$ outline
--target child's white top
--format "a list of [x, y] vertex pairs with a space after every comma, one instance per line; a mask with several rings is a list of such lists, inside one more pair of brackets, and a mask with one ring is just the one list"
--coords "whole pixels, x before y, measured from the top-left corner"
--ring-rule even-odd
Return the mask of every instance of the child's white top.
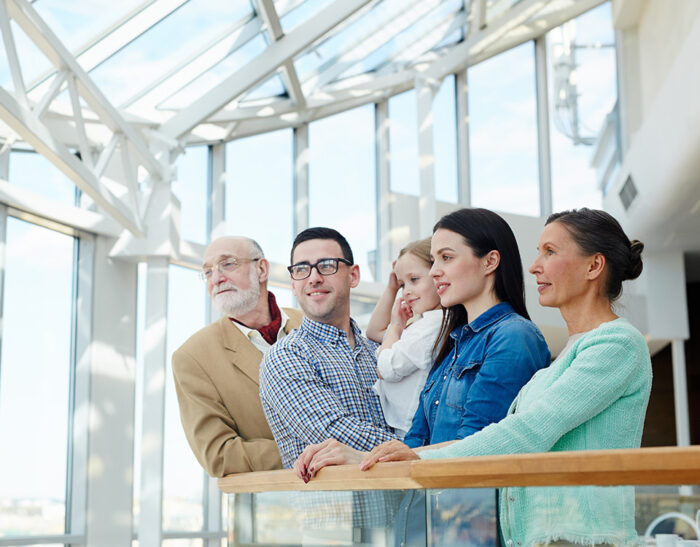
[[421, 319], [417, 320], [404, 330], [400, 339], [393, 344], [391, 348], [384, 349], [378, 353], [377, 363], [379, 372], [383, 378], [375, 383], [374, 390], [379, 395], [386, 421], [391, 427], [407, 432], [410, 427], [419, 402], [419, 397], [433, 363], [432, 349], [439, 332], [443, 314], [441, 309], [424, 312]]

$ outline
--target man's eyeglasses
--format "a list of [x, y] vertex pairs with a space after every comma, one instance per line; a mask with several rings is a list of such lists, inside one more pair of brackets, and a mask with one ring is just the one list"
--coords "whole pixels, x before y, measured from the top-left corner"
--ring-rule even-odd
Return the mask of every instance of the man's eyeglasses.
[[335, 274], [338, 270], [339, 264], [341, 262], [346, 264], [349, 266], [353, 266], [352, 262], [343, 258], [324, 258], [313, 264], [303, 262], [292, 265], [287, 268], [293, 280], [302, 280], [308, 278], [311, 274], [314, 267], [316, 269], [321, 276], [327, 276]]
[[206, 267], [200, 270], [199, 275], [202, 280], [206, 282], [210, 279], [215, 268], [221, 273], [227, 273], [232, 271], [242, 264], [253, 262], [260, 260], [260, 257], [254, 258], [244, 258], [230, 257], [220, 261], [213, 267]]

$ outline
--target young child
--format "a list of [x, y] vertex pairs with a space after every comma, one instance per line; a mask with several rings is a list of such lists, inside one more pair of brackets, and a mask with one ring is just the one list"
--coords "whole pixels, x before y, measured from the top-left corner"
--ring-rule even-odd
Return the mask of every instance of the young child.
[[[394, 271], [390, 274], [388, 284], [373, 313], [367, 328], [367, 336], [377, 342], [382, 342], [378, 350], [378, 380], [374, 387], [379, 396], [387, 423], [394, 428], [398, 436], [402, 439], [410, 427], [418, 405], [420, 395], [433, 362], [432, 350], [440, 329], [442, 318], [442, 308], [432, 279], [429, 274], [431, 265], [430, 248], [431, 239], [427, 238], [410, 244], [403, 248], [394, 264]], [[396, 298], [399, 289], [403, 289], [401, 298]]]

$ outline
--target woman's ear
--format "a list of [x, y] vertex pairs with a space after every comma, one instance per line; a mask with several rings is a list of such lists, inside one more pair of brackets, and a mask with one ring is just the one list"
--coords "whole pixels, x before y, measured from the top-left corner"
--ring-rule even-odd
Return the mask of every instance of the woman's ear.
[[482, 259], [484, 262], [484, 274], [490, 274], [496, 270], [500, 263], [500, 253], [496, 250], [492, 250], [487, 253]]
[[605, 256], [600, 253], [596, 253], [590, 257], [587, 273], [586, 271], [586, 278], [590, 280], [594, 280], [600, 277], [603, 273], [605, 269], [606, 261]]

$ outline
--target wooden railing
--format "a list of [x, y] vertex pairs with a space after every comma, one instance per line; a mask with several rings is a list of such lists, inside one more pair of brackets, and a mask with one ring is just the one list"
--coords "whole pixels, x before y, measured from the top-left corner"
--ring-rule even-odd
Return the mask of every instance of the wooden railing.
[[307, 485], [290, 470], [259, 472], [231, 475], [218, 479], [219, 488], [225, 493], [247, 493], [272, 491], [413, 489], [524, 486], [605, 485], [700, 484], [700, 446], [607, 450], [508, 455], [388, 463], [378, 464], [368, 471], [360, 471], [358, 465], [349, 465], [323, 468]]

